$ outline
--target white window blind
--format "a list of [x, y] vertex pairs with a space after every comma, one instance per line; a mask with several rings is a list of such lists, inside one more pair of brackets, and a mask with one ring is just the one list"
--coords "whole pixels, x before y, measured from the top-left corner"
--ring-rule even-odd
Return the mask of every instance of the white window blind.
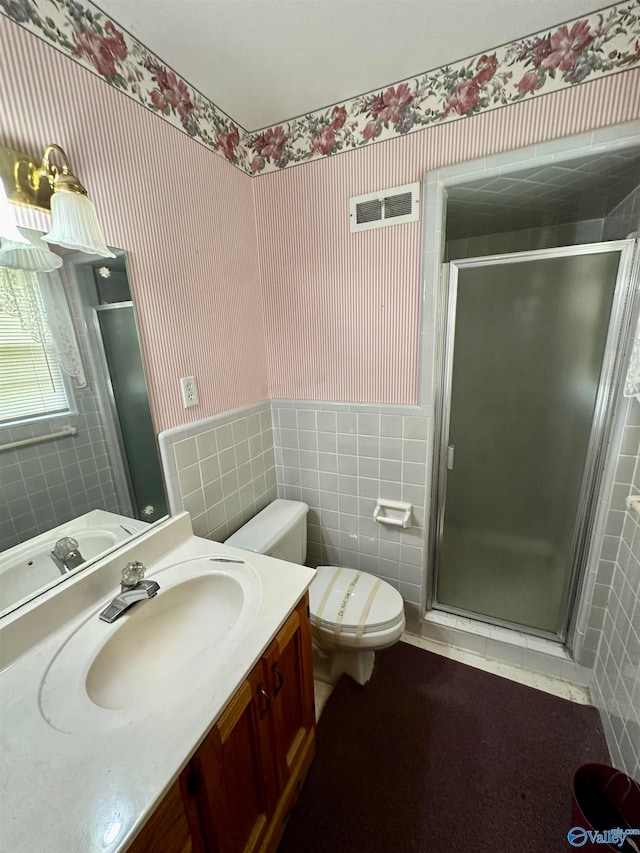
[[0, 312], [0, 424], [65, 413], [70, 410], [65, 387], [58, 362], [42, 343], [36, 342], [23, 329], [18, 316]]

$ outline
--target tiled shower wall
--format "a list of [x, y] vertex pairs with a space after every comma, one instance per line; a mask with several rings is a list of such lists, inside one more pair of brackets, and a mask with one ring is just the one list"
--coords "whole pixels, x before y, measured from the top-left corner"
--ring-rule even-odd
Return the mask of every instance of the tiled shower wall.
[[[621, 499], [627, 495], [638, 449], [638, 438], [633, 444], [633, 436], [625, 433], [628, 418], [633, 414], [629, 401], [621, 398], [614, 415], [612, 431], [606, 456], [606, 463], [600, 493], [581, 600], [578, 611], [573, 651], [575, 656], [584, 666], [593, 667], [595, 663], [605, 617], [605, 607], [610, 590], [614, 563], [623, 527], [626, 509]], [[630, 232], [640, 229], [640, 188], [636, 188], [632, 193], [608, 214], [603, 223], [603, 240], [624, 239]]]
[[270, 404], [266, 401], [159, 433], [159, 443], [171, 514], [186, 510], [190, 513], [195, 535], [222, 541], [276, 497], [276, 479]]
[[605, 220], [603, 238], [604, 240], [623, 239], [627, 237], [631, 232], [637, 232], [640, 228], [640, 185], [612, 210], [609, 213]]
[[640, 188], [639, 186], [603, 218], [564, 224], [450, 240], [446, 245], [446, 260], [451, 260], [512, 252], [528, 251], [626, 238], [630, 232], [640, 229]]
[[[290, 400], [272, 400], [278, 497], [304, 501], [309, 505], [307, 561], [309, 565], [332, 564], [356, 568], [378, 575], [394, 586], [410, 604], [420, 607], [423, 595], [424, 542], [429, 421], [425, 409], [404, 406], [346, 404]], [[404, 529], [379, 523], [372, 519], [377, 498], [406, 501], [413, 505], [412, 526]]]
[[602, 241], [604, 219], [594, 219], [580, 222], [485, 235], [446, 241], [446, 261], [452, 260], [513, 252], [531, 251], [563, 246]]
[[[626, 508], [625, 500], [628, 494], [640, 494], [640, 402], [622, 398], [616, 416], [617, 428], [614, 432], [608, 457], [600, 514], [605, 529], [601, 544], [595, 537], [594, 544], [599, 551], [599, 561], [592, 571], [593, 594], [584, 641], [588, 665], [595, 665], [591, 689], [593, 698], [600, 710], [613, 763], [635, 778], [640, 777], [640, 519]], [[604, 222], [604, 239], [623, 239], [631, 232], [640, 231], [640, 187], [637, 187], [627, 198], [609, 213]]]
[[600, 709], [613, 763], [635, 778], [640, 778], [640, 517], [625, 507], [626, 495], [640, 493], [640, 401], [629, 400], [624, 403], [626, 410], [625, 425], [619, 442], [615, 482], [611, 491], [605, 540], [600, 561], [602, 631], [597, 649], [594, 676], [591, 688], [594, 701]]

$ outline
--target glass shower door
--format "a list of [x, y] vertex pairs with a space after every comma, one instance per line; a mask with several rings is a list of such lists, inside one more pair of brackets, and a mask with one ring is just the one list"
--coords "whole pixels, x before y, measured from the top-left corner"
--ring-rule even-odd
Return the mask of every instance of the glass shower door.
[[548, 635], [563, 634], [583, 515], [588, 471], [594, 455], [594, 422], [602, 405], [601, 383], [611, 317], [624, 247], [618, 243], [464, 261], [450, 264], [445, 398], [449, 392], [449, 405], [443, 408], [438, 524], [437, 529], [435, 607]]

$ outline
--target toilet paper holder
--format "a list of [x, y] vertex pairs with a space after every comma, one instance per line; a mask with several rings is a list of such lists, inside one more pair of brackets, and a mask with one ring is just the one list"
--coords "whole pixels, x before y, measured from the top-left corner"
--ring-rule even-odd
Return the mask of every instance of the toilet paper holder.
[[628, 510], [637, 514], [640, 515], [640, 495], [629, 495], [626, 499], [625, 503]]
[[373, 517], [376, 522], [384, 524], [406, 528], [411, 526], [412, 503], [398, 501], [378, 499], [374, 510]]

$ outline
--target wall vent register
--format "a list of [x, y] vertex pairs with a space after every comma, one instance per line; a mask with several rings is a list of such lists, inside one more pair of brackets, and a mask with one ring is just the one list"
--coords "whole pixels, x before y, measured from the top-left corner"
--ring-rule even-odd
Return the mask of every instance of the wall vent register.
[[419, 182], [418, 182], [350, 198], [349, 207], [350, 231], [355, 232], [415, 221], [419, 221], [419, 194], [420, 186]]

